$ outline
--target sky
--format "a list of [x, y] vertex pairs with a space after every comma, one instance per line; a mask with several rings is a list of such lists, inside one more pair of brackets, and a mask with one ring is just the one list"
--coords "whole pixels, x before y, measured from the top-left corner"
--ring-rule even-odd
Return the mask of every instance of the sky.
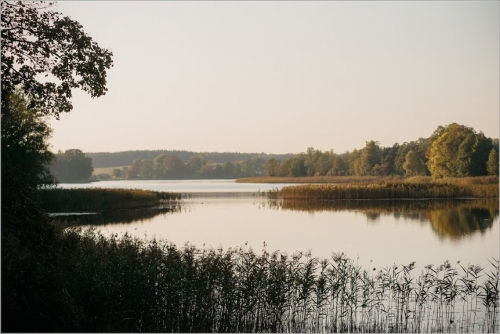
[[308, 147], [340, 153], [364, 147], [366, 141], [376, 140], [382, 147], [430, 136], [437, 127], [457, 123], [469, 126], [491, 138], [499, 138], [499, 1], [321, 1], [317, 2], [205, 1], [155, 1], [85, 2], [58, 2], [56, 9], [82, 24], [85, 30], [99, 45], [112, 51], [114, 66], [108, 72], [107, 95], [94, 99], [80, 90], [73, 93], [73, 111], [49, 122], [53, 129], [52, 150], [80, 149], [85, 152], [113, 152], [129, 150], [185, 150], [201, 152], [236, 152], [295, 153], [304, 152]]

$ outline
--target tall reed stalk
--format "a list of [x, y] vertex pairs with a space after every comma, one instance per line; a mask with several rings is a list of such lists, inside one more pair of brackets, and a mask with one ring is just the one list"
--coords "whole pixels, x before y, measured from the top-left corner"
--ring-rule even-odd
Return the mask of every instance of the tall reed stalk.
[[119, 239], [116, 235], [108, 238], [92, 230], [83, 232], [69, 228], [64, 234], [74, 251], [67, 261], [67, 266], [78, 268], [69, 279], [68, 295], [83, 309], [85, 315], [80, 325], [82, 331], [159, 332], [423, 332], [469, 332], [474, 331], [497, 332], [499, 328], [498, 288], [499, 260], [491, 260], [491, 268], [486, 270], [477, 266], [445, 263], [436, 267], [429, 265], [421, 269], [413, 262], [407, 265], [396, 265], [379, 270], [363, 268], [343, 254], [333, 254], [330, 259], [318, 259], [304, 253], [284, 254], [277, 252], [270, 254], [264, 249], [260, 254], [245, 248], [227, 249], [199, 249], [188, 244], [181, 248], [164, 241], [135, 239], [128, 236]]

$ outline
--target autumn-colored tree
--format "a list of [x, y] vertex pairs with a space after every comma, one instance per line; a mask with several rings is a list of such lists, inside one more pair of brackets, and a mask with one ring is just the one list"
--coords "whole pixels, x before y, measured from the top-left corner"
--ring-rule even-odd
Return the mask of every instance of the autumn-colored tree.
[[184, 177], [186, 173], [187, 169], [186, 165], [181, 159], [176, 156], [172, 156], [170, 155], [166, 157], [165, 157], [163, 161], [163, 167], [164, 173], [166, 178], [172, 178], [176, 179]]
[[141, 166], [142, 164], [141, 159], [135, 159], [130, 165], [127, 170], [126, 173], [127, 179], [131, 179], [138, 178], [140, 174]]
[[428, 166], [430, 173], [434, 178], [445, 177], [458, 177], [486, 175], [486, 162], [492, 146], [491, 139], [485, 137], [482, 133], [476, 134], [472, 128], [454, 123], [447, 126], [442, 133], [432, 144], [429, 155]]

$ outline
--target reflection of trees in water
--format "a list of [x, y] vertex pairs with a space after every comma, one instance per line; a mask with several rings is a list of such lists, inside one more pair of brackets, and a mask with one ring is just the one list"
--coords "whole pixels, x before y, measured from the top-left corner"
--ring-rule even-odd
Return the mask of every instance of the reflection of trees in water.
[[470, 234], [476, 231], [483, 233], [492, 226], [493, 220], [498, 214], [498, 208], [495, 215], [487, 208], [476, 208], [458, 207], [460, 208], [445, 210], [436, 210], [429, 212], [429, 219], [433, 230], [441, 237], [449, 237], [453, 239], [457, 239], [465, 235]]
[[326, 211], [355, 211], [363, 213], [369, 221], [374, 222], [378, 221], [382, 215], [391, 215], [397, 218], [425, 223], [430, 222], [433, 231], [441, 237], [448, 237], [454, 239], [479, 231], [483, 233], [492, 226], [494, 219], [499, 215], [499, 206], [498, 201], [484, 200], [375, 200], [313, 201], [283, 200], [275, 200], [267, 202], [268, 208], [280, 210], [305, 211], [312, 213]]
[[72, 225], [92, 225], [96, 226], [119, 223], [120, 224], [129, 224], [135, 222], [140, 222], [149, 220], [159, 215], [164, 215], [180, 211], [181, 209], [179, 205], [166, 208], [125, 210], [121, 210], [102, 212], [98, 214], [92, 215], [66, 216], [60, 216], [55, 219], [65, 222]]

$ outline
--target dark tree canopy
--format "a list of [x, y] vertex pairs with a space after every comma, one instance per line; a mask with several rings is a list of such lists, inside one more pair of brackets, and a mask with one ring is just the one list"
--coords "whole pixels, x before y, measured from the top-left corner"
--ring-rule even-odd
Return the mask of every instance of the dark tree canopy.
[[63, 182], [83, 182], [88, 181], [93, 172], [92, 159], [88, 157], [79, 149], [71, 149], [64, 152], [59, 152], [55, 157], [54, 170], [54, 174], [58, 181]]
[[49, 151], [49, 145], [47, 141], [50, 137], [52, 131], [45, 121], [43, 114], [30, 111], [27, 107], [28, 103], [25, 96], [20, 91], [16, 90], [11, 94], [7, 105], [8, 111], [4, 112], [4, 107], [2, 107], [1, 142], [2, 164], [2, 180], [13, 176], [14, 173], [25, 178], [30, 187], [34, 187], [52, 184], [54, 181], [48, 170], [49, 166], [54, 155]]
[[104, 95], [107, 90], [106, 85], [106, 70], [112, 66], [112, 54], [109, 50], [101, 48], [94, 40], [83, 31], [83, 27], [77, 22], [56, 11], [51, 10], [52, 3], [17, 1], [1, 1], [1, 71], [2, 115], [9, 95], [17, 88], [21, 88], [30, 99], [28, 108], [42, 112], [47, 115], [52, 115], [58, 118], [60, 113], [72, 111], [72, 89], [80, 89], [88, 93], [93, 97]]

